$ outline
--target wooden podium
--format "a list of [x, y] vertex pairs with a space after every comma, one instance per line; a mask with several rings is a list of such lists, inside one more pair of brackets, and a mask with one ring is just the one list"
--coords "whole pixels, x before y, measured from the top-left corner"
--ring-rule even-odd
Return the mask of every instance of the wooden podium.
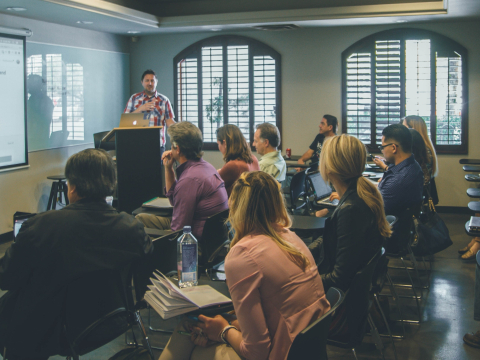
[[161, 167], [161, 154], [160, 133], [162, 126], [154, 127], [122, 128], [114, 128], [102, 141], [108, 141], [115, 136], [116, 161], [117, 165], [117, 185], [118, 205], [117, 209], [131, 214], [133, 210], [139, 207], [145, 202], [155, 197], [162, 195], [163, 191]]

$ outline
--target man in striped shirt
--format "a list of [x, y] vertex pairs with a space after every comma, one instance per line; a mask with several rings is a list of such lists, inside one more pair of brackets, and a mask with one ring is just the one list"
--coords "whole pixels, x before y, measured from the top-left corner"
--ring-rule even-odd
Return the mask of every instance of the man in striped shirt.
[[142, 76], [141, 81], [144, 91], [135, 94], [131, 96], [123, 113], [136, 113], [143, 112], [145, 119], [150, 119], [150, 126], [163, 126], [161, 133], [161, 139], [162, 153], [165, 145], [165, 128], [175, 123], [174, 118], [174, 114], [169, 99], [156, 91], [158, 80], [154, 71], [152, 70], [146, 70]]

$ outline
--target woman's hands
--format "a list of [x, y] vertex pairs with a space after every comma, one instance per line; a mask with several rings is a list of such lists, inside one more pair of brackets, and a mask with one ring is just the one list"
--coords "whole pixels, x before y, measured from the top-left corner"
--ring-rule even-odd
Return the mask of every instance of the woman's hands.
[[[222, 315], [218, 315], [213, 318], [202, 315], [198, 315], [199, 322], [192, 324], [186, 325], [191, 333], [191, 340], [194, 344], [198, 346], [205, 347], [219, 342], [223, 342], [221, 338], [221, 334], [224, 328], [230, 324]], [[231, 324], [237, 328], [240, 332], [240, 326], [235, 316], [232, 316], [232, 320]]]
[[197, 325], [209, 339], [218, 342], [222, 342], [220, 335], [224, 328], [229, 325], [228, 321], [220, 315], [218, 315], [213, 318], [207, 317], [203, 315], [199, 315], [199, 321]]
[[[323, 210], [319, 210], [315, 213], [316, 217], [325, 217], [328, 215], [329, 211], [328, 209], [321, 209]], [[336, 199], [339, 200], [340, 200], [340, 197], [338, 193], [336, 192], [332, 192], [329, 198], [329, 202], [330, 200], [331, 202]]]
[[330, 201], [336, 200], [334, 199], [340, 200], [340, 197], [338, 193], [336, 192], [332, 192], [329, 198]]

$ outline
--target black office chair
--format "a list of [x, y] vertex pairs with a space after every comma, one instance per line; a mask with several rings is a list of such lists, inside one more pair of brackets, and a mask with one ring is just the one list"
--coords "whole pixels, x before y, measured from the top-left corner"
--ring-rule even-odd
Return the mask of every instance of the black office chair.
[[154, 271], [158, 270], [164, 274], [177, 270], [177, 240], [182, 234], [184, 230], [178, 230], [151, 240], [153, 243], [153, 249], [152, 253], [148, 254], [144, 260], [137, 266], [133, 275], [135, 287], [135, 295], [137, 301], [141, 301], [150, 284], [151, 284], [150, 280]]
[[328, 359], [326, 350], [327, 338], [331, 319], [335, 311], [344, 299], [344, 294], [341, 290], [331, 287], [326, 294], [327, 299], [330, 303], [331, 309], [318, 319], [311, 324], [297, 335], [294, 340], [288, 354], [287, 360], [295, 360], [299, 359], [306, 360], [310, 359], [321, 360]]
[[[382, 320], [385, 325], [388, 334], [384, 335], [389, 337], [392, 343], [395, 359], [397, 359], [396, 349], [391, 330], [385, 314], [382, 308], [378, 297], [382, 290], [387, 279], [389, 279], [388, 274], [388, 264], [389, 260], [386, 256], [384, 247], [382, 250], [381, 255], [375, 268], [372, 279], [372, 287], [370, 291], [371, 296], [373, 297], [376, 303], [376, 306], [381, 316]], [[389, 285], [390, 285], [392, 293], [394, 297], [397, 302], [397, 306], [401, 312], [398, 300], [399, 300], [392, 282], [390, 281]], [[403, 328], [403, 336], [394, 336], [398, 338], [403, 338], [405, 334], [405, 330]], [[403, 327], [403, 321], [402, 324]]]
[[94, 147], [97, 149], [101, 148], [107, 151], [113, 150], [117, 149], [115, 147], [115, 143], [114, 141], [110, 141], [102, 142], [102, 139], [110, 132], [108, 131], [104, 131], [96, 133], [93, 134], [94, 142]]
[[229, 209], [220, 212], [207, 218], [203, 229], [202, 236], [199, 242], [199, 246], [201, 250], [201, 257], [199, 257], [199, 267], [202, 271], [205, 270], [207, 274], [213, 267], [224, 259], [227, 251], [226, 246], [230, 243], [229, 234], [229, 230], [226, 224], [226, 221], [229, 215]]
[[294, 211], [303, 208], [306, 204], [305, 180], [308, 169], [307, 170], [298, 172], [293, 175], [292, 180], [289, 187], [282, 189], [285, 196], [286, 206], [289, 211], [293, 214]]
[[[144, 261], [137, 266], [133, 275], [135, 290], [135, 295], [137, 302], [147, 309], [148, 307], [148, 329], [154, 332], [172, 333], [174, 329], [167, 329], [153, 328], [151, 325], [151, 307], [143, 299], [148, 287], [151, 283], [150, 278], [153, 277], [153, 272], [158, 270], [159, 271], [166, 275], [166, 274], [177, 271], [177, 240], [182, 234], [184, 230], [178, 230], [174, 232], [170, 232], [166, 235], [153, 239], [153, 252], [147, 256]], [[125, 341], [127, 345], [132, 345], [126, 337]], [[153, 349], [162, 350], [164, 348], [155, 347], [152, 346]]]
[[358, 271], [354, 277], [349, 288], [345, 294], [345, 298], [341, 312], [339, 308], [340, 319], [335, 316], [333, 320], [340, 324], [346, 324], [348, 330], [348, 334], [339, 336], [339, 330], [344, 327], [331, 329], [327, 340], [327, 344], [345, 349], [351, 349], [356, 359], [357, 359], [355, 348], [361, 345], [366, 331], [367, 322], [370, 324], [371, 332], [377, 347], [380, 351], [383, 358], [383, 344], [369, 313], [371, 305], [370, 296], [370, 291], [374, 272], [382, 252], [380, 249], [364, 268]]
[[[421, 319], [421, 313], [419, 300], [423, 298], [423, 285], [420, 284], [420, 277], [418, 273], [418, 268], [416, 260], [411, 247], [415, 237], [414, 224], [414, 216], [418, 218], [422, 204], [421, 203], [406, 209], [397, 217], [396, 229], [391, 238], [387, 240], [386, 249], [386, 255], [391, 259], [400, 259], [402, 266], [397, 266], [389, 265], [388, 269], [404, 269], [409, 280], [409, 284], [394, 283], [394, 286], [405, 288], [411, 288], [413, 295], [401, 295], [400, 298], [414, 298], [416, 303], [418, 316], [418, 320], [403, 319], [402, 322], [413, 323], [420, 323]], [[415, 272], [419, 286], [416, 286], [410, 274], [410, 269]], [[408, 267], [405, 262], [407, 255], [411, 262], [412, 266]], [[417, 294], [416, 287], [420, 288], [420, 294]]]
[[80, 356], [88, 353], [108, 343], [129, 330], [131, 330], [134, 337], [133, 326], [137, 325], [143, 337], [143, 346], [148, 350], [152, 360], [154, 358], [142, 320], [138, 312], [134, 310], [134, 302], [132, 292], [127, 289], [132, 278], [131, 273], [125, 271], [121, 272], [117, 270], [99, 270], [84, 275], [67, 285], [64, 309], [64, 336], [69, 348], [60, 355], [77, 360]]

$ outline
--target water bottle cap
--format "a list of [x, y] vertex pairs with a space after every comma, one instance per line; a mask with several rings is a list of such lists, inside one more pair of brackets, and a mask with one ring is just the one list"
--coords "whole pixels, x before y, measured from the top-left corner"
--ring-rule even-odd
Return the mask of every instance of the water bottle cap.
[[183, 231], [185, 233], [191, 233], [191, 226], [184, 226]]

